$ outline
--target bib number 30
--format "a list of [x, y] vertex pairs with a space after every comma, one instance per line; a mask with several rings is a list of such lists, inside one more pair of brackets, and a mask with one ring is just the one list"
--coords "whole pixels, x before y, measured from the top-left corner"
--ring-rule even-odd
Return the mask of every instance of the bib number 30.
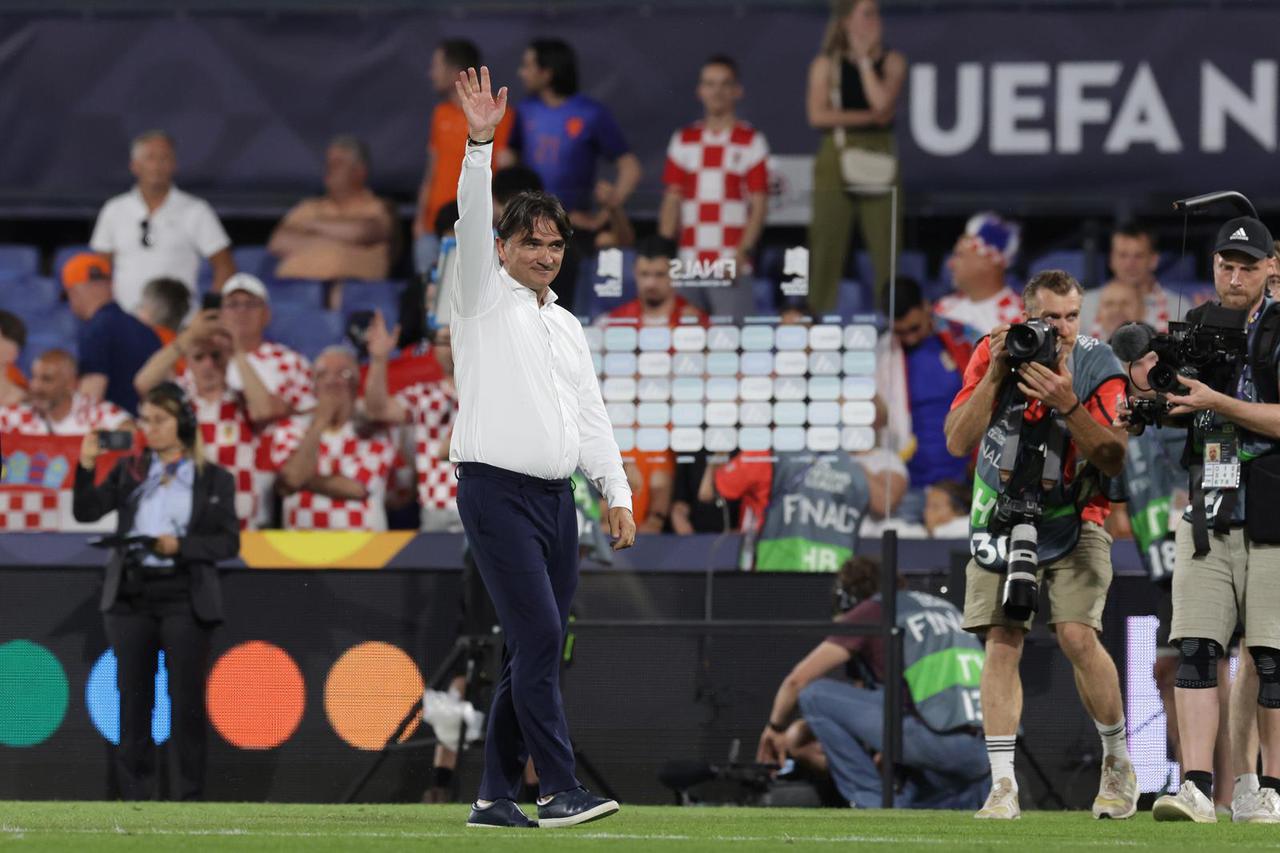
[[1007, 535], [994, 536], [984, 531], [973, 532], [970, 539], [970, 552], [977, 563], [984, 568], [990, 569], [1002, 567], [1007, 562], [1008, 539]]

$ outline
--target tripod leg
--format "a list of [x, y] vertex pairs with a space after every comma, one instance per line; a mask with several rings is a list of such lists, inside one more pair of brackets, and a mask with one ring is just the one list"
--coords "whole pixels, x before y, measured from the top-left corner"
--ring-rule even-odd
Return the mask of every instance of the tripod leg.
[[342, 803], [351, 803], [387, 757], [391, 746], [395, 744], [417, 717], [422, 713], [423, 704], [420, 698], [410, 709], [364, 772], [347, 791], [343, 798]]

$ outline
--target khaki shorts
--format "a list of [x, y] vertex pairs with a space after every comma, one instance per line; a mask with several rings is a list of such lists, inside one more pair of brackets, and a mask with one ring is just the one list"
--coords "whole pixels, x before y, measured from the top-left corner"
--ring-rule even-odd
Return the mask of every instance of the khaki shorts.
[[1227, 650], [1238, 621], [1243, 622], [1247, 645], [1280, 648], [1280, 546], [1249, 545], [1242, 528], [1236, 528], [1223, 535], [1210, 533], [1210, 551], [1204, 558], [1195, 558], [1191, 523], [1183, 519], [1176, 530], [1176, 566], [1173, 578], [1173, 613], [1171, 639], [1210, 638]]
[[[1082, 527], [1075, 549], [1048, 567], [1041, 567], [1037, 574], [1038, 580], [1047, 587], [1049, 603], [1049, 624], [1069, 622], [1085, 624], [1101, 632], [1103, 611], [1112, 577], [1111, 549], [1112, 537], [1102, 527], [1087, 521]], [[1033, 620], [1015, 621], [1006, 618], [1002, 609], [1004, 575], [981, 568], [971, 559], [967, 567], [963, 628], [975, 633], [991, 626], [1018, 627], [1029, 631]]]

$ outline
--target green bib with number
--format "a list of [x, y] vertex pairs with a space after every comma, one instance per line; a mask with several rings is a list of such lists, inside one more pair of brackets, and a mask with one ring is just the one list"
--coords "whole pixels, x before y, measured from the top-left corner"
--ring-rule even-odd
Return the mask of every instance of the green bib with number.
[[1174, 537], [1169, 525], [1175, 493], [1186, 490], [1188, 474], [1180, 463], [1187, 430], [1169, 427], [1147, 427], [1141, 435], [1129, 438], [1122, 481], [1128, 496], [1128, 509], [1135, 542], [1153, 583], [1169, 580], [1174, 569]]
[[829, 456], [816, 456], [810, 453], [781, 453], [774, 464], [770, 498], [756, 550], [755, 570], [760, 571], [805, 571], [834, 572], [856, 551], [858, 532], [869, 503], [870, 491], [863, 468], [844, 452]]
[[946, 732], [965, 727], [982, 726], [982, 711], [979, 686], [985, 657], [982, 645], [975, 635], [963, 630], [961, 613], [953, 604], [930, 594], [910, 591], [899, 594], [896, 623], [903, 636], [904, 678], [917, 713], [933, 731]]
[[[995, 572], [1004, 572], [1007, 568], [1008, 538], [1007, 533], [993, 534], [988, 529], [1002, 486], [999, 468], [1002, 450], [1010, 437], [999, 417], [994, 417], [984, 433], [977, 460], [970, 518], [970, 552], [980, 567]], [[1081, 526], [1080, 511], [1097, 492], [1096, 478], [1088, 475], [1093, 469], [1077, 451], [1068, 486], [1064, 485], [1066, 452], [1062, 458], [1054, 487], [1039, 496], [1043, 510], [1038, 529], [1037, 558], [1042, 566], [1066, 556], [1075, 546]], [[1122, 367], [1109, 346], [1093, 338], [1079, 335], [1066, 364], [1072, 376], [1074, 393], [1084, 406], [1103, 383], [1111, 379], [1124, 377]], [[1023, 466], [1024, 453], [1036, 443], [1037, 425], [1023, 421], [1019, 455], [1016, 466]], [[1113, 415], [1120, 400], [1107, 400], [1102, 402]], [[1054, 415], [1043, 418], [1040, 423], [1047, 424]]]

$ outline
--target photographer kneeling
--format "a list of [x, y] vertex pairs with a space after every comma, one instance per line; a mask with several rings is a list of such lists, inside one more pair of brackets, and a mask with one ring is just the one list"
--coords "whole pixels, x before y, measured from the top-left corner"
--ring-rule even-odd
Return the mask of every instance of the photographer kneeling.
[[[1176, 379], [1186, 392], [1167, 396], [1172, 416], [1193, 414], [1186, 458], [1189, 464], [1191, 503], [1177, 528], [1171, 637], [1181, 650], [1175, 692], [1185, 781], [1176, 794], [1161, 797], [1152, 808], [1155, 819], [1217, 822], [1213, 802], [1213, 753], [1219, 713], [1217, 691], [1218, 665], [1240, 616], [1259, 677], [1258, 716], [1263, 765], [1260, 789], [1238, 808], [1232, 802], [1235, 821], [1280, 822], [1280, 607], [1280, 524], [1280, 366], [1280, 307], [1267, 298], [1265, 287], [1273, 246], [1269, 231], [1257, 218], [1239, 217], [1229, 221], [1219, 230], [1213, 257], [1214, 283], [1219, 302], [1189, 310], [1186, 330], [1168, 346], [1153, 340], [1162, 367], [1180, 371]], [[1186, 377], [1188, 364], [1197, 367], [1198, 378]], [[1159, 385], [1154, 367], [1150, 384]]]
[[970, 522], [972, 559], [967, 566], [964, 629], [986, 635], [986, 661], [980, 690], [993, 787], [977, 818], [1014, 819], [1020, 817], [1013, 753], [1023, 704], [1019, 668], [1024, 639], [1038, 605], [1040, 577], [1048, 587], [1051, 628], [1072, 665], [1083, 705], [1097, 725], [1104, 751], [1100, 788], [1093, 804], [1094, 817], [1128, 818], [1135, 813], [1139, 787], [1128, 754], [1122, 700], [1115, 664], [1097, 638], [1112, 573], [1109, 536], [1102, 527], [1110, 506], [1100, 480], [1122, 473], [1127, 436], [1113, 425], [1117, 404], [1125, 399], [1126, 388], [1121, 366], [1107, 344], [1078, 334], [1082, 287], [1070, 274], [1052, 269], [1038, 274], [1027, 283], [1023, 296], [1029, 323], [997, 327], [976, 349], [945, 425], [948, 451], [966, 455], [980, 445]]
[[[904, 638], [904, 680], [898, 688], [904, 693], [902, 732], [904, 784], [895, 801], [896, 807], [956, 809], [976, 808], [988, 791], [987, 762], [980, 736], [981, 705], [976, 694], [984, 656], [977, 640], [963, 632], [959, 610], [934, 595], [910, 591], [898, 595], [896, 620]], [[787, 753], [818, 770], [828, 770], [842, 797], [857, 808], [880, 808], [882, 785], [878, 762], [883, 743], [883, 703], [885, 695], [885, 647], [881, 636], [830, 635], [794, 667], [779, 687], [758, 747], [757, 762], [779, 764]], [[883, 617], [880, 590], [880, 565], [873, 560], [853, 556], [842, 565], [835, 583], [837, 622], [859, 625], [878, 625]], [[843, 666], [857, 685], [824, 677]], [[803, 719], [785, 725], [798, 706]]]
[[77, 522], [91, 522], [118, 510], [117, 545], [106, 567], [101, 604], [107, 636], [115, 653], [120, 701], [120, 737], [116, 758], [121, 795], [126, 800], [152, 800], [156, 772], [151, 734], [158, 652], [164, 650], [172, 708], [170, 750], [177, 755], [171, 784], [173, 799], [199, 799], [203, 789], [206, 748], [205, 687], [212, 629], [222, 620], [222, 597], [215, 562], [236, 556], [239, 548], [239, 524], [235, 512], [235, 483], [228, 471], [203, 459], [195, 413], [176, 384], [161, 383], [142, 397], [139, 422], [147, 449], [139, 456], [122, 457], [101, 485], [95, 485], [94, 469], [101, 450], [97, 431], [86, 434], [74, 483], [73, 512]]

